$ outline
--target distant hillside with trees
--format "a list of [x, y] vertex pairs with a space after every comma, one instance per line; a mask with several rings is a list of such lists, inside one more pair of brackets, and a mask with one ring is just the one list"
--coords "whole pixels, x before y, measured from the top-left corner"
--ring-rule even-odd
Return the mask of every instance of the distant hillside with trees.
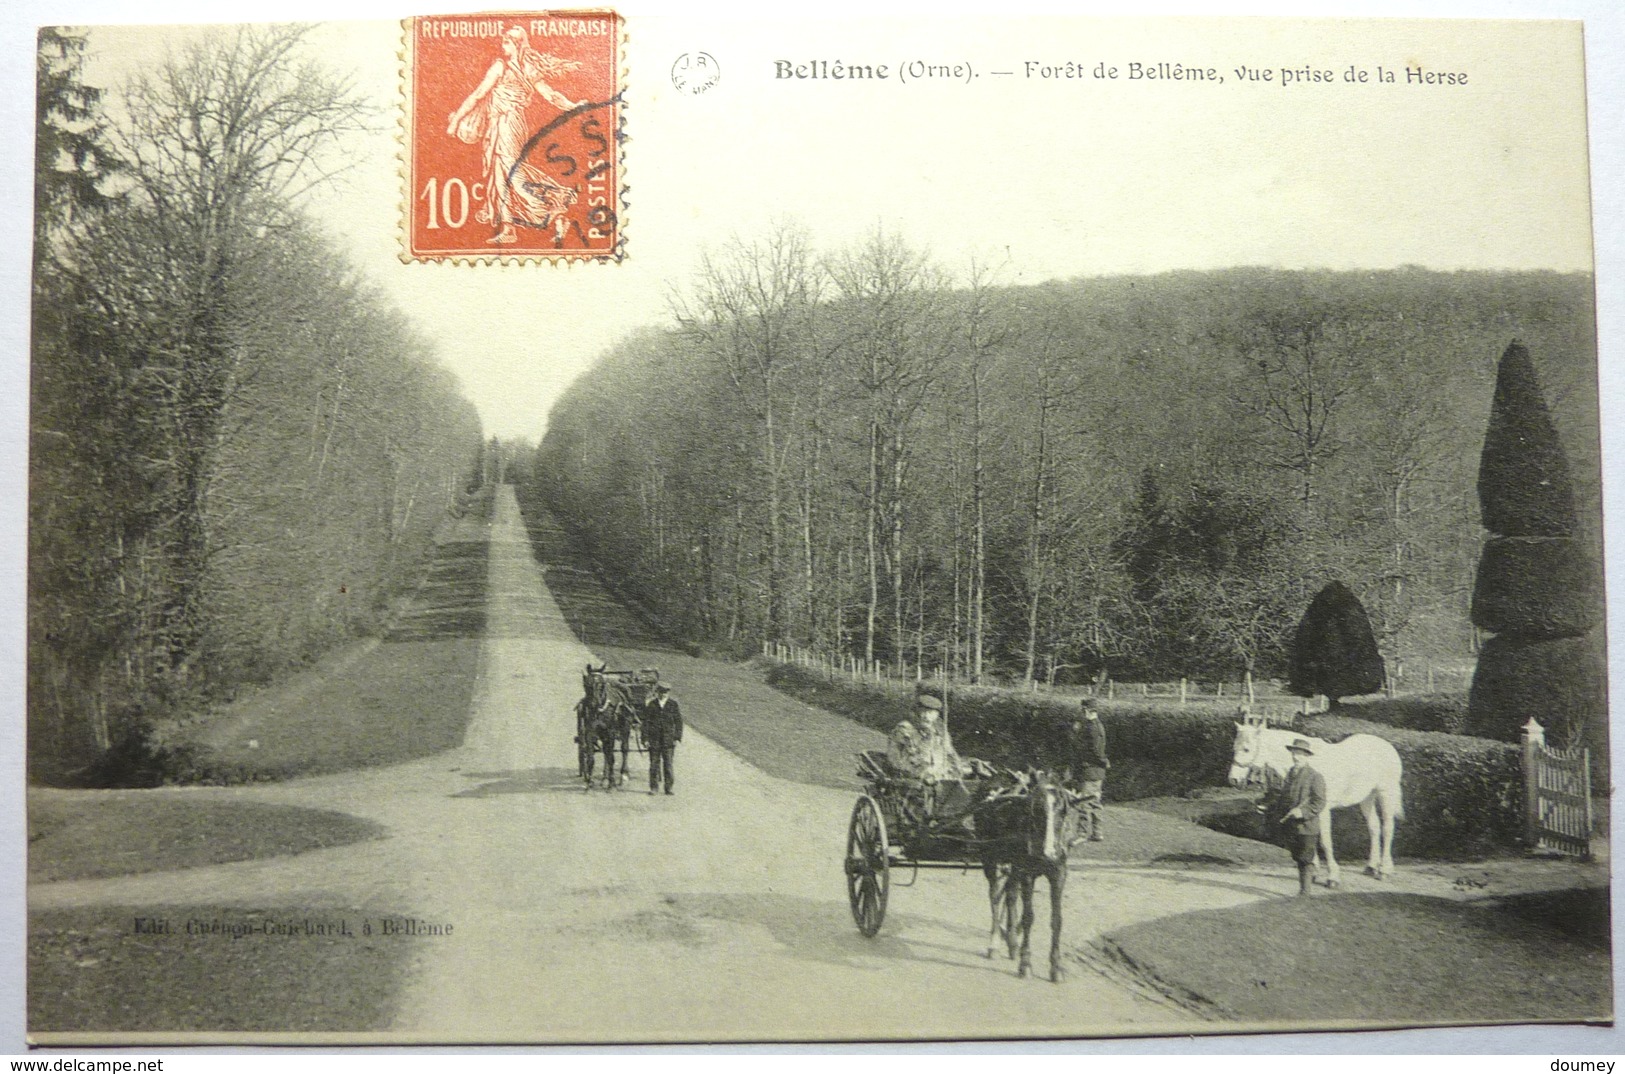
[[791, 225], [709, 254], [681, 286], [673, 326], [628, 338], [574, 385], [550, 413], [529, 488], [591, 545], [627, 591], [689, 634], [751, 650], [767, 638], [973, 678], [1049, 679], [1285, 675], [1292, 634], [1312, 595], [1338, 579], [1363, 603], [1388, 667], [1419, 656], [1467, 661], [1476, 641], [1468, 610], [1482, 537], [1475, 483], [1499, 356], [1514, 336], [1533, 354], [1575, 476], [1583, 542], [1600, 544], [1598, 424], [1592, 277], [1529, 272], [1295, 271], [1247, 268], [1005, 286], [980, 270], [954, 280], [931, 258], [883, 231], [848, 249], [819, 253], [805, 233]]
[[422, 338], [338, 254], [299, 211], [302, 193], [331, 173], [342, 136], [370, 121], [359, 99], [302, 53], [303, 28], [259, 28], [212, 34], [125, 86], [116, 114], [82, 78], [83, 35], [49, 28], [40, 33], [30, 446], [28, 718], [31, 776], [86, 779], [145, 749], [161, 720], [196, 716], [240, 683], [264, 680], [378, 624], [389, 596], [414, 574], [446, 509], [477, 471], [482, 435], [476, 412]]

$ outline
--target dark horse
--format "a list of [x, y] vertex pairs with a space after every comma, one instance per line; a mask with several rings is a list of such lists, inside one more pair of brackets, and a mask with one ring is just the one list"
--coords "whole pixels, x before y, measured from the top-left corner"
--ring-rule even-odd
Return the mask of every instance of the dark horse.
[[[995, 940], [1002, 936], [1011, 958], [1019, 953], [1018, 976], [1026, 977], [1031, 971], [1030, 941], [1034, 916], [1033, 899], [1036, 880], [1043, 876], [1048, 882], [1051, 904], [1050, 980], [1058, 983], [1066, 977], [1060, 963], [1063, 895], [1066, 881], [1068, 850], [1075, 837], [1077, 817], [1066, 790], [1052, 773], [1035, 769], [1018, 776], [1010, 787], [995, 792], [976, 813], [977, 838], [983, 846], [983, 870], [988, 882], [992, 924], [987, 955], [993, 957]], [[1022, 910], [1018, 921], [1015, 913], [1018, 896]]]
[[[583, 700], [578, 706], [577, 740], [580, 746], [581, 775], [587, 790], [591, 788], [594, 775], [596, 753], [602, 752], [605, 764], [604, 787], [612, 789], [626, 781], [631, 734], [637, 719], [637, 713], [630, 694], [623, 685], [610, 679], [605, 673], [605, 666], [594, 667], [588, 663], [583, 679]], [[615, 748], [619, 744], [621, 763], [618, 779], [615, 762]]]

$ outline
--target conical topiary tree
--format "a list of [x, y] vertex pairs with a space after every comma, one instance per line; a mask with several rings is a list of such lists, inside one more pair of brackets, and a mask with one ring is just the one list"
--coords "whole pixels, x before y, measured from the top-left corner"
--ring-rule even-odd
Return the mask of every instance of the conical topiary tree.
[[1575, 504], [1567, 458], [1550, 417], [1527, 349], [1516, 340], [1505, 351], [1500, 362], [1487, 433], [1482, 452], [1477, 486], [1484, 528], [1498, 535], [1533, 537], [1571, 537], [1575, 522]]
[[1576, 509], [1568, 462], [1545, 403], [1530, 357], [1523, 345], [1514, 341], [1502, 355], [1477, 484], [1484, 526], [1491, 532], [1480, 557], [1471, 606], [1473, 624], [1496, 635], [1481, 648], [1469, 699], [1467, 728], [1475, 734], [1513, 741], [1530, 716], [1544, 724], [1554, 745], [1569, 745], [1588, 740], [1600, 759], [1606, 755], [1606, 692], [1601, 644], [1591, 635], [1601, 618], [1600, 583], [1593, 555], [1576, 536]]
[[1335, 580], [1323, 587], [1311, 602], [1297, 630], [1291, 652], [1288, 689], [1297, 696], [1308, 697], [1324, 694], [1334, 709], [1344, 697], [1381, 691], [1385, 680], [1385, 667], [1364, 607], [1355, 594], [1343, 583]]

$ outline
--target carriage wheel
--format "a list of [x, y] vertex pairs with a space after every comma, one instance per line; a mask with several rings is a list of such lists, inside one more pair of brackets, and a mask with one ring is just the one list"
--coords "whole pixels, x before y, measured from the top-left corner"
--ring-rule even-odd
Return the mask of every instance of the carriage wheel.
[[865, 794], [857, 800], [851, 815], [845, 865], [849, 901], [854, 919], [861, 934], [867, 937], [875, 936], [883, 923], [889, 890], [889, 847], [884, 819], [875, 800]]

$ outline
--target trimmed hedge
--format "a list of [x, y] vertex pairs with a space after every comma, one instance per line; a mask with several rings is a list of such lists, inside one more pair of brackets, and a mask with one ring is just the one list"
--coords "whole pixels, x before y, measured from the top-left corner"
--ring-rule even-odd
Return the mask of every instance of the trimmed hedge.
[[1484, 546], [1477, 572], [1471, 608], [1472, 622], [1489, 631], [1547, 638], [1579, 636], [1598, 623], [1600, 582], [1588, 551], [1574, 538], [1491, 537]]
[[[1334, 742], [1355, 733], [1371, 733], [1394, 743], [1404, 763], [1405, 816], [1395, 837], [1402, 856], [1464, 858], [1520, 846], [1522, 782], [1518, 747], [1505, 743], [1387, 725], [1344, 715], [1321, 714], [1300, 719], [1293, 729]], [[1106, 783], [1107, 801], [1178, 796], [1226, 783], [1233, 747], [1236, 720], [1230, 707], [1098, 700], [1112, 764]], [[948, 692], [948, 723], [958, 752], [1003, 766], [1061, 766], [1067, 726], [1077, 709], [1077, 701], [998, 688], [961, 686]], [[887, 734], [909, 711], [914, 685], [900, 682], [855, 682], [792, 665], [771, 664], [766, 667], [767, 682], [779, 689]], [[1340, 859], [1362, 863], [1368, 846], [1364, 821], [1358, 810], [1340, 810], [1333, 820]], [[1368, 703], [1363, 708], [1437, 713], [1440, 723], [1463, 715], [1459, 694]]]
[[[1223, 785], [1229, 772], [1235, 736], [1235, 721], [1228, 704], [1222, 708], [1099, 701], [1100, 720], [1105, 730], [1111, 767], [1107, 775], [1108, 798], [1119, 800], [1182, 795], [1200, 787]], [[1025, 698], [970, 695], [956, 690], [951, 724], [959, 752], [1015, 767], [1035, 766], [1057, 768], [1065, 765], [1067, 728], [1078, 709], [1077, 702], [1051, 698]]]
[[1343, 705], [1339, 714], [1392, 728], [1457, 735], [1466, 734], [1468, 699], [1465, 693], [1438, 693], [1390, 698], [1377, 698], [1348, 702]]
[[[1108, 798], [1119, 800], [1176, 795], [1225, 783], [1233, 750], [1235, 723], [1231, 706], [1215, 707], [1144, 704], [1096, 699], [1112, 765], [1107, 778]], [[996, 687], [955, 686], [948, 694], [947, 722], [956, 749], [961, 755], [1012, 768], [1063, 766], [1068, 725], [1079, 710], [1078, 700]], [[886, 734], [909, 713], [914, 688], [911, 683], [828, 680], [822, 673], [794, 665], [772, 664], [767, 669], [768, 684]]]

